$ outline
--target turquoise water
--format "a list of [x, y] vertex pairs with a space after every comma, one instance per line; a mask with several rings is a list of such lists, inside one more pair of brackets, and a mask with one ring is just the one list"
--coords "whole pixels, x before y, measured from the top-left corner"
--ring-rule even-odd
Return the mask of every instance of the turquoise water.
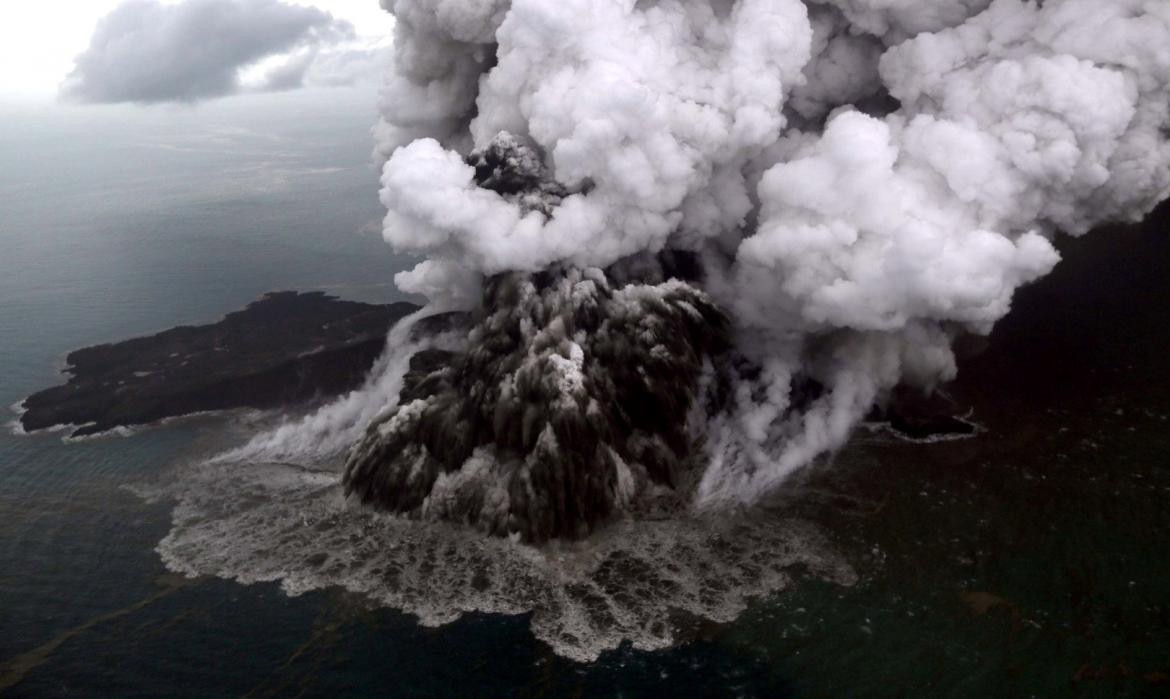
[[[1142, 229], [1104, 232], [1066, 247], [1066, 262], [1053, 280], [1027, 291], [986, 352], [968, 359], [955, 394], [988, 430], [975, 440], [918, 446], [863, 432], [846, 451], [797, 480], [770, 508], [819, 524], [862, 577], [852, 588], [806, 579], [778, 596], [758, 601], [733, 625], [684, 621], [686, 642], [671, 650], [647, 653], [623, 647], [588, 665], [569, 662], [532, 638], [526, 617], [470, 615], [438, 630], [335, 589], [289, 598], [274, 584], [247, 585], [169, 575], [153, 549], [171, 528], [171, 503], [149, 504], [123, 487], [167, 472], [175, 460], [223, 437], [226, 418], [197, 418], [121, 437], [64, 444], [60, 434], [0, 435], [0, 695], [171, 695], [658, 696], [1107, 695], [1157, 693], [1170, 666], [1170, 376], [1165, 367], [1170, 240], [1165, 209]], [[273, 289], [326, 289], [350, 299], [397, 300], [389, 278], [412, 261], [393, 256], [369, 226], [381, 216], [368, 157], [372, 105], [344, 92], [322, 106], [277, 96], [258, 106], [223, 105], [198, 111], [0, 111], [0, 401], [7, 405], [55, 381], [62, 356], [73, 348], [218, 317]]]

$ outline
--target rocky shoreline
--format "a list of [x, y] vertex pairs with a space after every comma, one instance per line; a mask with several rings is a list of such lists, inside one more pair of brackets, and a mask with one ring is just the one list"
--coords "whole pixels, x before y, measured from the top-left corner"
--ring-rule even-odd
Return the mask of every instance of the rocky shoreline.
[[[167, 419], [240, 408], [271, 409], [337, 396], [358, 388], [384, 348], [386, 335], [394, 324], [420, 307], [406, 302], [378, 305], [343, 300], [318, 292], [275, 291], [214, 323], [195, 326], [179, 326], [153, 335], [78, 349], [66, 356], [66, 383], [35, 393], [13, 407], [18, 414], [17, 421], [22, 432], [69, 429], [71, 438], [91, 436], [122, 428], [148, 425]], [[891, 430], [912, 439], [971, 434], [973, 428], [956, 416], [960, 406], [902, 393], [890, 404], [870, 417], [873, 421], [888, 424]], [[420, 319], [413, 330], [415, 335], [433, 335], [468, 322], [465, 313], [445, 313]], [[427, 351], [411, 360], [412, 371], [416, 371], [450, 359], [448, 353]], [[404, 397], [418, 398], [407, 387]]]
[[239, 408], [270, 408], [334, 396], [358, 387], [383, 349], [389, 328], [419, 307], [405, 302], [377, 305], [341, 300], [320, 292], [299, 293], [286, 291], [271, 293], [213, 324], [176, 327], [158, 334], [84, 348], [68, 354], [65, 384], [35, 393], [20, 404], [19, 424], [26, 433], [71, 425], [74, 438], [196, 413]]

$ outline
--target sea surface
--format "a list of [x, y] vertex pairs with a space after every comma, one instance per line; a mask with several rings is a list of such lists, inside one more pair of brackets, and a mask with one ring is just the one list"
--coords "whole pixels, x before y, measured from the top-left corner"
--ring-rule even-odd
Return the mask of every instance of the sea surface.
[[[274, 582], [245, 585], [212, 577], [188, 578], [168, 571], [155, 548], [172, 529], [173, 502], [144, 500], [129, 486], [172, 474], [192, 452], [231, 438], [237, 415], [192, 418], [120, 436], [67, 443], [60, 432], [25, 436], [0, 431], [0, 696], [304, 695], [475, 696], [954, 696], [1153, 695], [1170, 690], [1170, 296], [1170, 212], [1164, 207], [1142, 227], [1114, 227], [1062, 245], [1066, 260], [1050, 279], [1023, 292], [1012, 315], [986, 343], [969, 350], [959, 383], [948, 390], [985, 430], [973, 439], [932, 444], [900, 442], [879, 430], [862, 430], [847, 449], [805, 471], [767, 509], [814, 524], [858, 575], [850, 585], [793, 570], [794, 585], [758, 599], [732, 624], [687, 621], [675, 648], [646, 652], [624, 645], [587, 664], [567, 660], [533, 637], [526, 616], [470, 614], [439, 628], [423, 627], [411, 616], [333, 587], [290, 597]], [[0, 404], [9, 405], [57, 381], [62, 358], [71, 349], [217, 318], [274, 289], [319, 289], [364, 302], [400, 300], [390, 278], [414, 261], [393, 255], [378, 236], [377, 176], [369, 161], [372, 106], [362, 97], [340, 93], [326, 102], [274, 96], [262, 103], [165, 110], [0, 109]]]

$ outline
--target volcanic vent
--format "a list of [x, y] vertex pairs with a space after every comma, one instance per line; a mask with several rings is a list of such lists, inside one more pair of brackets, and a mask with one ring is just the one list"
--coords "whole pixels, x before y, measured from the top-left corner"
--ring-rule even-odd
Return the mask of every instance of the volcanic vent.
[[[671, 264], [680, 255], [627, 261], [609, 271], [559, 265], [538, 273], [501, 273], [486, 280], [462, 350], [426, 350], [413, 356], [397, 408], [375, 421], [349, 455], [345, 476], [347, 492], [396, 512], [465, 522], [495, 535], [514, 535], [528, 541], [581, 536], [651, 486], [675, 487], [695, 447], [687, 423], [705, 362], [726, 346], [726, 316], [704, 292], [679, 277], [687, 265]], [[564, 190], [547, 179], [535, 150], [502, 133], [487, 151], [470, 155], [478, 183], [543, 211]]]
[[[772, 493], [796, 470], [843, 445], [859, 422], [897, 390], [927, 392], [957, 376], [953, 342], [963, 334], [985, 335], [1009, 312], [1016, 291], [1048, 274], [1059, 261], [1054, 236], [1082, 234], [1105, 222], [1138, 220], [1170, 193], [1170, 20], [1163, 0], [543, 0], [381, 0], [396, 17], [394, 60], [387, 76], [376, 135], [382, 169], [383, 236], [397, 251], [427, 258], [395, 279], [401, 289], [428, 297], [432, 308], [471, 311], [471, 327], [449, 354], [418, 357], [404, 392], [389, 371], [393, 392], [363, 394], [375, 411], [389, 405], [350, 454], [345, 475], [349, 492], [400, 513], [457, 520], [529, 540], [581, 535], [635, 496], [667, 483], [697, 508], [754, 503]], [[691, 412], [707, 387], [723, 400]], [[691, 460], [700, 462], [696, 482], [679, 482]]]

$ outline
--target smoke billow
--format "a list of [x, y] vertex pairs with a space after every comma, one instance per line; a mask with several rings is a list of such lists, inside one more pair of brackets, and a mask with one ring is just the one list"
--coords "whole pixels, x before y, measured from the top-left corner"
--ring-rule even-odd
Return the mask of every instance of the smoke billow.
[[1050, 272], [1060, 259], [1050, 240], [1060, 231], [1078, 236], [1104, 221], [1138, 220], [1170, 192], [1170, 6], [1161, 0], [522, 0], [381, 0], [397, 18], [393, 67], [384, 89], [377, 150], [385, 159], [380, 197], [388, 210], [383, 235], [397, 250], [425, 255], [428, 260], [396, 279], [402, 288], [472, 312], [465, 338], [442, 354], [416, 358], [397, 407], [380, 415], [350, 453], [345, 484], [363, 500], [415, 515], [471, 522], [489, 532], [533, 540], [582, 534], [644, 494], [687, 485], [698, 506], [753, 502], [817, 456], [841, 446], [859, 421], [898, 386], [929, 390], [957, 373], [951, 342], [962, 333], [986, 334], [1010, 309], [1014, 291]]

